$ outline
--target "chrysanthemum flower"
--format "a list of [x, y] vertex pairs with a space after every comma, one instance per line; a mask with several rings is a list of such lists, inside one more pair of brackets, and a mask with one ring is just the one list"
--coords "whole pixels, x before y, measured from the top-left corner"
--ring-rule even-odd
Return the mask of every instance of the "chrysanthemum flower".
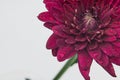
[[44, 0], [44, 2], [48, 11], [42, 13], [37, 17], [44, 22], [44, 26], [48, 28], [53, 31], [53, 33], [48, 40], [46, 46], [48, 49], [52, 49], [52, 54], [57, 57], [58, 61], [63, 61], [72, 57], [77, 54], [78, 56], [78, 62], [79, 68], [81, 73], [85, 79], [86, 80], [90, 80], [89, 74], [90, 70], [91, 62], [92, 64], [93, 59], [108, 72], [111, 76], [116, 77], [114, 69], [112, 64], [120, 65], [120, 0]]

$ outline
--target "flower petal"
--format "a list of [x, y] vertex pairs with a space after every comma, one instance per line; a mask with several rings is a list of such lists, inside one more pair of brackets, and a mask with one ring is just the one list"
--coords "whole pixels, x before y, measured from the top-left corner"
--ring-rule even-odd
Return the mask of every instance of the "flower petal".
[[52, 49], [52, 54], [53, 56], [57, 56], [57, 54], [58, 48], [54, 48], [56, 49]]
[[85, 42], [81, 43], [75, 44], [75, 50], [77, 51], [82, 50], [87, 47], [88, 42], [87, 44], [87, 42]]
[[59, 61], [64, 61], [64, 60], [69, 58], [75, 55], [76, 53], [76, 52], [73, 47], [68, 45], [69, 46], [66, 46], [59, 48], [57, 55], [58, 62]]
[[89, 55], [96, 60], [97, 60], [101, 59], [102, 53], [100, 49], [99, 48], [94, 50], [89, 50], [88, 48], [88, 51]]
[[106, 29], [104, 33], [109, 36], [112, 36], [116, 34], [116, 31], [114, 29], [110, 28], [109, 28], [107, 29]]
[[111, 76], [116, 77], [116, 75], [113, 67], [110, 61], [109, 62], [109, 58], [105, 55], [103, 54], [101, 59], [97, 60], [96, 62], [104, 68]]
[[120, 40], [116, 40], [116, 41], [112, 43], [114, 45], [118, 47], [120, 47]]
[[85, 36], [76, 36], [75, 40], [78, 41], [83, 42], [87, 40]]
[[75, 37], [70, 37], [64, 41], [68, 44], [72, 44], [76, 43], [75, 39], [73, 38]]
[[115, 29], [117, 33], [117, 38], [120, 38], [120, 28], [117, 28]]
[[107, 67], [103, 67], [111, 76], [116, 77], [115, 71], [112, 64], [110, 62], [109, 65]]
[[70, 28], [68, 27], [64, 27], [63, 30], [65, 33], [70, 34]]
[[56, 0], [45, 0], [42, 2], [46, 3], [50, 2], [54, 2]]
[[120, 57], [114, 57], [110, 58], [110, 61], [115, 64], [120, 66]]
[[53, 16], [57, 22], [61, 24], [62, 23], [63, 25], [64, 21], [64, 15], [61, 11], [56, 8], [51, 9], [56, 12], [53, 12], [52, 14]]
[[107, 36], [102, 39], [107, 42], [112, 42], [117, 40], [116, 37], [117, 36]]
[[108, 66], [109, 62], [109, 60], [108, 56], [103, 53], [101, 55], [101, 59], [97, 59], [96, 62], [102, 66], [103, 67], [104, 67]]
[[80, 31], [75, 29], [70, 29], [70, 33], [76, 35], [80, 35]]
[[97, 42], [93, 42], [89, 44], [88, 45], [89, 50], [93, 50], [97, 48], [98, 47], [98, 43]]
[[66, 44], [64, 39], [57, 39], [56, 43], [58, 47], [62, 47], [66, 45]]
[[113, 56], [116, 57], [120, 56], [120, 47], [113, 46], [114, 52]]
[[86, 80], [90, 80], [90, 78], [89, 74], [90, 70], [88, 69], [89, 70], [84, 70], [81, 68], [80, 67], [80, 71], [82, 75], [85, 79]]
[[40, 13], [38, 16], [38, 19], [44, 22], [55, 22], [55, 21], [52, 16], [51, 16], [49, 12], [42, 12], [44, 13]]
[[80, 51], [78, 54], [78, 62], [79, 68], [81, 73], [85, 79], [86, 80], [90, 80], [89, 74], [90, 70], [90, 67], [92, 63], [92, 59], [86, 51]]
[[54, 2], [50, 1], [52, 2], [47, 2], [46, 4], [46, 8], [50, 11], [48, 12], [52, 12], [52, 10], [54, 7], [59, 9], [61, 7], [56, 3], [58, 2]]
[[72, 22], [72, 19], [70, 19], [74, 17], [74, 8], [73, 10], [72, 5], [68, 4], [64, 4], [63, 6], [65, 15], [65, 19], [66, 19]]
[[116, 28], [116, 31], [118, 27], [119, 29], [120, 25], [120, 22], [118, 21], [114, 21], [116, 22], [112, 22], [110, 25], [111, 28]]
[[63, 38], [68, 38], [69, 37], [65, 32], [64, 33], [62, 28], [65, 26], [63, 25], [56, 25], [58, 26], [54, 26], [52, 29], [55, 34]]
[[44, 26], [48, 28], [48, 29], [52, 29], [53, 26], [58, 25], [56, 23], [46, 22], [45, 21]]
[[69, 12], [69, 14], [72, 13], [74, 13], [74, 9], [71, 4], [64, 4], [63, 7], [65, 11], [65, 12]]
[[46, 8], [48, 9], [50, 13], [54, 18], [56, 20], [58, 21], [56, 22], [62, 22], [63, 23], [64, 22], [63, 17], [64, 19], [63, 14], [64, 16], [63, 11], [63, 9], [57, 4], [59, 3], [54, 2], [50, 2], [46, 4]]
[[57, 47], [56, 41], [58, 38], [59, 37], [54, 34], [52, 34], [49, 38], [47, 42], [46, 47], [48, 49], [53, 49]]
[[113, 55], [117, 53], [116, 52], [113, 48], [113, 46], [109, 43], [104, 43], [100, 45], [101, 50], [107, 55], [110, 56], [115, 56]]

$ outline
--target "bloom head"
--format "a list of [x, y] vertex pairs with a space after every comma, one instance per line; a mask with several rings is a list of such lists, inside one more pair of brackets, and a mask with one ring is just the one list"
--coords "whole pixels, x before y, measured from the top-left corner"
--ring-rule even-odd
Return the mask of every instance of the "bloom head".
[[91, 64], [93, 59], [100, 65], [111, 75], [114, 77], [116, 76], [114, 70], [112, 63], [117, 64], [115, 65], [120, 65], [120, 14], [120, 0], [44, 0], [44, 2], [48, 11], [42, 13], [37, 17], [44, 22], [44, 26], [48, 28], [53, 31], [53, 33], [48, 40], [46, 46], [48, 49], [52, 49], [52, 54], [57, 57], [58, 61], [63, 61], [67, 59], [72, 57], [77, 54], [78, 56], [78, 62], [79, 68], [81, 73], [85, 79], [86, 80], [90, 80], [89, 73]]

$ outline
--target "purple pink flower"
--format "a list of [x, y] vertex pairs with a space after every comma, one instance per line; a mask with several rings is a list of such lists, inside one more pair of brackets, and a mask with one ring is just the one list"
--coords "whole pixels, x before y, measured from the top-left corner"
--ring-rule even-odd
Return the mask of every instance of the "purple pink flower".
[[91, 65], [93, 60], [94, 60], [108, 72], [111, 76], [116, 77], [115, 70], [114, 72], [113, 64], [119, 65], [120, 67], [120, 0], [44, 0], [45, 5], [47, 9], [47, 11], [39, 14], [38, 18], [42, 21], [46, 23], [43, 25], [53, 31], [53, 33], [48, 40], [46, 45], [47, 49], [51, 49], [52, 51], [53, 56], [57, 57], [58, 61], [63, 61], [72, 57], [77, 54], [78, 56], [78, 61], [79, 69], [85, 80], [90, 80], [89, 74]]

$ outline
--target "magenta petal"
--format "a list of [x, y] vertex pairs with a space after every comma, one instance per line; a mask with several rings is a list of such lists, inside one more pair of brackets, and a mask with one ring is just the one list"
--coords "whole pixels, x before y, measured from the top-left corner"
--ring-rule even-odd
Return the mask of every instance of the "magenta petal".
[[98, 59], [96, 60], [98, 64], [99, 63], [102, 67], [104, 67], [108, 66], [109, 62], [109, 59], [107, 55], [106, 57], [106, 55], [102, 53], [101, 59]]
[[[70, 21], [72, 21], [71, 17], [74, 17], [74, 8], [73, 10], [72, 5], [68, 4], [65, 4], [63, 5], [65, 13], [65, 18]], [[68, 8], [69, 8], [69, 9], [68, 10]]]
[[75, 37], [70, 37], [64, 41], [68, 44], [72, 44], [76, 43], [75, 39], [73, 38]]
[[58, 47], [62, 47], [66, 45], [64, 44], [66, 44], [64, 39], [58, 39], [56, 42], [56, 45], [57, 43]]
[[113, 56], [115, 57], [119, 57], [120, 55], [120, 47], [113, 46], [114, 51]]
[[114, 57], [110, 58], [110, 61], [115, 64], [120, 66], [120, 57]]
[[38, 19], [45, 22], [55, 22], [55, 21], [52, 16], [51, 16], [49, 12], [44, 12], [38, 15]]
[[51, 12], [54, 7], [59, 8], [57, 3], [55, 2], [47, 2], [46, 4], [46, 8]]
[[117, 28], [115, 29], [117, 33], [117, 38], [120, 38], [120, 28]]
[[85, 36], [76, 36], [75, 40], [78, 41], [83, 42], [87, 40]]
[[54, 2], [56, 0], [45, 0], [42, 2], [46, 3], [50, 2]]
[[64, 27], [63, 30], [65, 33], [70, 34], [70, 28], [68, 27]]
[[80, 51], [78, 54], [78, 63], [80, 71], [83, 76], [86, 80], [90, 80], [89, 74], [91, 63], [92, 65], [92, 59], [86, 51]]
[[58, 62], [59, 61], [64, 61], [64, 60], [74, 56], [76, 53], [76, 51], [72, 48], [74, 47], [67, 45], [69, 46], [66, 46], [59, 48], [57, 55]]
[[112, 43], [112, 44], [118, 47], [120, 47], [120, 40], [118, 40]]
[[63, 33], [62, 27], [63, 29], [64, 25], [56, 25], [58, 26], [54, 26], [52, 29], [55, 34], [63, 38], [68, 38], [69, 37], [64, 31]]
[[44, 26], [48, 28], [48, 29], [52, 29], [53, 26], [58, 25], [56, 23], [46, 22], [45, 21]]
[[116, 31], [114, 30], [115, 29], [109, 28], [105, 30], [105, 34], [109, 36], [112, 36], [116, 34]]
[[109, 65], [105, 67], [103, 67], [111, 76], [116, 77], [115, 71], [112, 64], [110, 62]]
[[103, 38], [104, 41], [111, 42], [116, 41], [116, 37], [114, 36], [105, 36], [107, 37]]
[[89, 54], [85, 51], [79, 51], [78, 53], [78, 57], [79, 65], [82, 69], [86, 69], [90, 68], [92, 61], [92, 59]]
[[[112, 28], [119, 28], [120, 26], [120, 22], [118, 21], [114, 21], [116, 22], [111, 23], [110, 27]], [[117, 30], [118, 29], [116, 29], [116, 30]]]
[[70, 33], [75, 35], [79, 35], [80, 33], [81, 32], [77, 32], [79, 31], [75, 29], [70, 29]]
[[64, 23], [64, 17], [62, 16], [64, 16], [60, 10], [56, 8], [53, 8], [52, 11], [54, 12], [50, 13], [54, 16], [54, 18], [57, 22], [61, 24], [62, 23]]
[[53, 56], [57, 56], [57, 54], [58, 48], [54, 48], [56, 49], [52, 49], [52, 54]]
[[84, 43], [80, 43], [75, 45], [75, 49], [76, 51], [83, 50], [85, 48], [86, 48], [88, 43], [86, 42], [82, 42]]
[[92, 50], [88, 50], [89, 55], [96, 60], [97, 60], [101, 59], [102, 53], [100, 49], [98, 48], [99, 49]]
[[116, 77], [114, 69], [110, 61], [109, 62], [109, 58], [105, 55], [103, 54], [101, 59], [96, 61], [98, 62], [97, 63], [103, 67], [111, 76]]
[[85, 79], [86, 80], [90, 80], [90, 78], [89, 74], [90, 70], [88, 69], [89, 70], [85, 70], [81, 68], [80, 67], [80, 71], [82, 75]]
[[63, 17], [64, 19], [63, 15], [64, 17], [63, 10], [58, 4], [59, 3], [54, 2], [50, 2], [46, 4], [46, 6], [49, 11], [56, 21], [63, 23], [64, 22]]
[[63, 7], [66, 13], [67, 11], [69, 15], [71, 12], [73, 15], [74, 10], [72, 6], [70, 4], [68, 5], [69, 4], [64, 4]]
[[98, 47], [98, 43], [97, 42], [93, 42], [88, 45], [89, 50], [93, 50], [97, 48]]
[[47, 42], [46, 47], [48, 49], [53, 49], [57, 47], [56, 41], [58, 38], [59, 37], [54, 34], [52, 34], [49, 38]]
[[110, 43], [103, 43], [100, 47], [101, 49], [106, 55], [113, 56], [116, 51], [115, 51]]

